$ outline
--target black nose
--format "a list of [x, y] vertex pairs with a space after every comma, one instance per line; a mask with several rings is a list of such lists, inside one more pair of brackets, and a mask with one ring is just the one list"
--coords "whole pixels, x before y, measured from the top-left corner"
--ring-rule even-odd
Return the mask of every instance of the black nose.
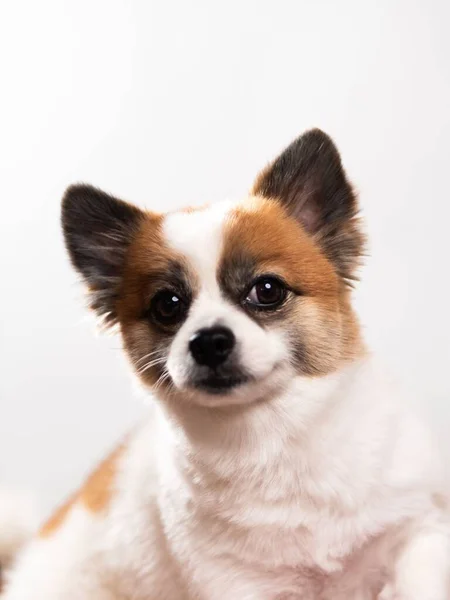
[[199, 330], [190, 340], [189, 347], [191, 353], [197, 363], [201, 365], [205, 365], [214, 368], [223, 363], [231, 353], [235, 344], [235, 337], [232, 331], [225, 327], [213, 327]]

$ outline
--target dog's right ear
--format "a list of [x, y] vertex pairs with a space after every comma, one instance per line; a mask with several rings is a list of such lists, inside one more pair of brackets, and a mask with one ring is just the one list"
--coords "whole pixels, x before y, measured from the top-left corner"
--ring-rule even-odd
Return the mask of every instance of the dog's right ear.
[[68, 188], [62, 200], [62, 224], [66, 246], [75, 269], [81, 274], [89, 290], [90, 305], [104, 321], [105, 325], [114, 325], [117, 320], [116, 307], [124, 262], [127, 250], [144, 215], [140, 209], [88, 185], [75, 185]]

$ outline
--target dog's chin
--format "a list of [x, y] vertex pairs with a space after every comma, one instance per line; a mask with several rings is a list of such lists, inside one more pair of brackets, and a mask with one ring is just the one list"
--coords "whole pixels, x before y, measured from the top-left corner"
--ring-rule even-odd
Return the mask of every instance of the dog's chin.
[[240, 374], [223, 376], [211, 375], [201, 379], [190, 382], [180, 390], [186, 399], [194, 404], [207, 407], [221, 407], [252, 404], [267, 400], [283, 387], [286, 380], [286, 372], [276, 365], [268, 374], [258, 377]]

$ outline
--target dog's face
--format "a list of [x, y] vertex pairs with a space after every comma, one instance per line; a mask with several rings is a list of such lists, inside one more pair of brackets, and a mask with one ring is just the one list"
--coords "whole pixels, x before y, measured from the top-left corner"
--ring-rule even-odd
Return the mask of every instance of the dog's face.
[[348, 285], [361, 253], [362, 239], [356, 218], [356, 200], [347, 181], [336, 149], [327, 135], [315, 130], [299, 138], [259, 176], [249, 197], [238, 203], [223, 203], [161, 215], [145, 212], [85, 185], [69, 188], [63, 202], [63, 224], [67, 245], [74, 265], [82, 273], [90, 291], [91, 305], [108, 324], [118, 323], [131, 361], [143, 381], [163, 393], [208, 406], [250, 402], [265, 399], [296, 376], [317, 377], [330, 373], [358, 351], [358, 328], [350, 306]]

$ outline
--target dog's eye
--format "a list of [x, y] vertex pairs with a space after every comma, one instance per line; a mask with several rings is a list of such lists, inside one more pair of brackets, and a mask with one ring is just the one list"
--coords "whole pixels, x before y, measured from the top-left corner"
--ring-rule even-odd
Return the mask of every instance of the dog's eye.
[[256, 281], [246, 298], [246, 304], [252, 306], [259, 308], [274, 308], [280, 305], [286, 298], [286, 289], [282, 282], [273, 277], [262, 277]]
[[179, 322], [183, 319], [186, 312], [186, 304], [180, 296], [171, 290], [162, 290], [157, 293], [152, 300], [150, 308], [151, 315], [156, 322], [163, 325], [173, 325]]

